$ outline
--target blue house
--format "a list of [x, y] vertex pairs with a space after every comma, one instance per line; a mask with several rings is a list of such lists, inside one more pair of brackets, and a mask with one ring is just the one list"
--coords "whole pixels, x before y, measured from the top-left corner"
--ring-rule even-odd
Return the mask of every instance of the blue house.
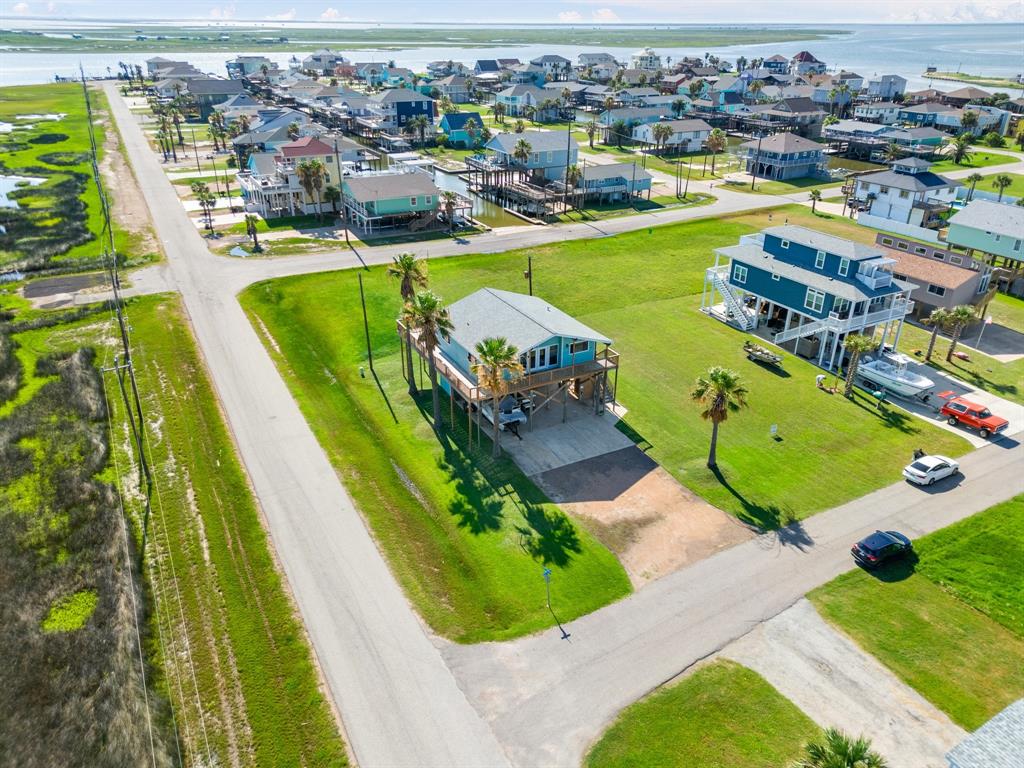
[[746, 172], [757, 177], [776, 180], [823, 176], [825, 166], [824, 145], [802, 137], [790, 132], [784, 132], [762, 139], [752, 140], [739, 145], [746, 153]]
[[741, 237], [738, 245], [716, 249], [715, 265], [706, 270], [701, 310], [745, 331], [757, 332], [776, 344], [785, 345], [829, 370], [839, 367], [843, 356], [842, 343], [848, 333], [872, 335], [881, 327], [884, 339], [895, 328], [894, 348], [898, 344], [905, 316], [914, 309], [909, 295], [918, 286], [895, 279], [891, 268], [897, 263], [879, 247], [866, 245], [798, 226], [784, 225]]
[[413, 118], [420, 115], [426, 116], [432, 124], [434, 120], [434, 101], [428, 96], [411, 89], [400, 88], [388, 90], [372, 96], [369, 105], [370, 110], [378, 116], [382, 128], [393, 130], [402, 130], [407, 123]]
[[[534, 409], [541, 409], [552, 399], [561, 405], [571, 396], [581, 402], [590, 401], [596, 413], [604, 409], [605, 402], [614, 401], [614, 374], [618, 367], [618, 354], [610, 348], [611, 340], [538, 297], [490, 288], [483, 288], [448, 306], [452, 327], [451, 333], [441, 337], [435, 355], [441, 386], [454, 403], [457, 398], [461, 405], [480, 403], [485, 416], [489, 415], [490, 392], [479, 386], [474, 370], [476, 344], [488, 338], [503, 338], [518, 351], [524, 374], [514, 379], [509, 376], [507, 402], [502, 404], [502, 412], [519, 406], [526, 398], [534, 408], [525, 407], [520, 412], [532, 418]], [[428, 354], [414, 332], [414, 343], [421, 356]]]
[[[442, 118], [439, 125], [440, 131], [446, 135], [450, 143], [468, 148], [476, 147], [482, 141], [484, 123], [478, 112], [456, 112], [445, 114]], [[472, 137], [466, 127], [471, 119], [475, 121], [475, 126]]]
[[[538, 180], [552, 180], [564, 178], [566, 166], [576, 164], [578, 160], [579, 146], [568, 131], [537, 130], [520, 133], [499, 133], [492, 137], [484, 147], [493, 152], [493, 156], [487, 159], [490, 165], [500, 168], [514, 169], [528, 172]], [[516, 148], [520, 140], [526, 142], [528, 151], [526, 159], [516, 157]]]
[[600, 164], [588, 164], [583, 170], [582, 176], [577, 187], [577, 193], [583, 195], [585, 200], [600, 204], [620, 202], [634, 196], [642, 196], [645, 191], [649, 200], [653, 181], [652, 175], [637, 162], [629, 164], [622, 163]]

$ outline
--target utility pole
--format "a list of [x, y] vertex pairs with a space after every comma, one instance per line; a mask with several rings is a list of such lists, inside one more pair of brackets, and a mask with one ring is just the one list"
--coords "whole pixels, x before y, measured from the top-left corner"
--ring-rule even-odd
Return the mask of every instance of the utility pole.
[[201, 168], [198, 153], [194, 127], [190, 129], [193, 143], [194, 152], [197, 168], [197, 172], [201, 173]]
[[687, 164], [687, 171], [684, 190], [683, 195], [683, 199], [685, 200], [688, 194], [688, 184], [690, 179], [690, 175], [692, 167], [690, 164]]
[[754, 161], [752, 165], [751, 172], [752, 179], [751, 184], [751, 191], [754, 191], [760, 152], [763, 134], [759, 133], [757, 148], [756, 149]]
[[565, 185], [566, 193], [563, 202], [563, 214], [567, 213], [568, 209], [568, 198], [569, 190], [568, 186], [569, 180], [569, 173], [568, 173], [571, 161], [572, 129], [573, 121], [571, 118], [568, 122], [567, 135], [567, 153], [566, 162]]
[[368, 326], [368, 322], [363, 284], [362, 272], [358, 272], [358, 278], [360, 295], [364, 324], [364, 329], [369, 366], [371, 371], [375, 373], [374, 368], [371, 344]]
[[532, 279], [533, 275], [532, 264], [532, 255], [528, 255], [528, 269], [524, 272], [524, 276], [528, 281], [528, 285], [529, 295], [532, 296], [533, 294], [533, 288]]

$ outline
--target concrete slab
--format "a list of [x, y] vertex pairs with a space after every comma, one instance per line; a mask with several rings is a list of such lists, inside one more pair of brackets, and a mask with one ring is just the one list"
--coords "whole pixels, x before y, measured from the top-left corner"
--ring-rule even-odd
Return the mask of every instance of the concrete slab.
[[944, 754], [966, 736], [966, 732], [845, 635], [833, 628], [822, 619], [809, 601], [802, 599], [793, 606], [724, 648], [722, 654], [756, 671], [822, 727], [837, 727], [853, 735], [863, 734], [871, 738], [874, 747], [891, 765], [903, 768], [947, 768]]

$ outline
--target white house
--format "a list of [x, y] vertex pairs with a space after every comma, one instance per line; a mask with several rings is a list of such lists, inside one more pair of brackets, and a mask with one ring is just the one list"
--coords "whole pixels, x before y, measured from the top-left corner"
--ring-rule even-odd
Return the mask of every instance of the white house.
[[656, 71], [662, 69], [661, 57], [649, 47], [646, 47], [631, 55], [631, 68], [647, 71]]
[[873, 77], [867, 81], [866, 94], [867, 98], [872, 99], [890, 100], [896, 96], [904, 93], [907, 85], [907, 80], [899, 75], [892, 74]]
[[867, 174], [857, 177], [853, 198], [866, 207], [858, 216], [858, 223], [931, 241], [937, 241], [937, 229], [941, 222], [939, 215], [949, 209], [960, 183], [931, 172], [929, 161], [911, 157], [894, 161], [891, 169]]
[[681, 151], [689, 152], [700, 151], [713, 127], [702, 119], [688, 119], [686, 120], [671, 120], [638, 125], [634, 127], [632, 134], [633, 139], [651, 144], [655, 144], [654, 131], [656, 125], [668, 125], [672, 130], [672, 135], [664, 142], [665, 146]]
[[889, 101], [877, 101], [872, 103], [859, 104], [854, 107], [854, 115], [856, 119], [890, 125], [896, 123], [898, 119], [901, 107], [899, 104]]

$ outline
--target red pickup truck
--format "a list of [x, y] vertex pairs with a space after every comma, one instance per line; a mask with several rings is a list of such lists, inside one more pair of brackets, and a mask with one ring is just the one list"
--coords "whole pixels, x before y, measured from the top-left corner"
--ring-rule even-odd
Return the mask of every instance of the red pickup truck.
[[940, 409], [940, 413], [947, 417], [947, 423], [951, 425], [961, 424], [969, 428], [977, 430], [982, 438], [1005, 431], [1008, 426], [1008, 420], [994, 415], [986, 407], [969, 401], [961, 397], [949, 399]]

